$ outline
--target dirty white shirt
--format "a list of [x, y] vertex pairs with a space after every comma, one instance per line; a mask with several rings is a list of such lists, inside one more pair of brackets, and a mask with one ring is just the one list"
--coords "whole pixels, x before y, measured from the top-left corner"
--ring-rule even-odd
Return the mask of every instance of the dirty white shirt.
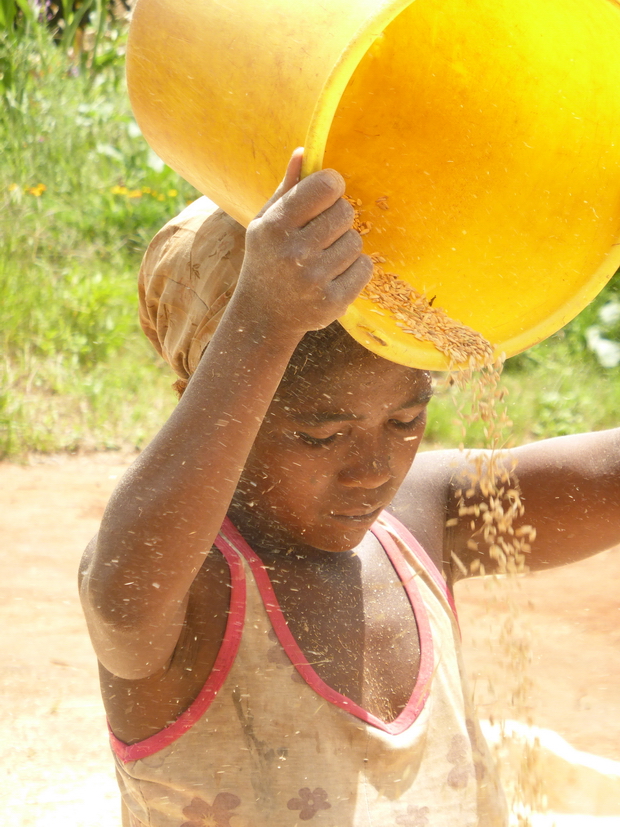
[[230, 566], [232, 590], [227, 629], [215, 666], [196, 700], [171, 726], [130, 747], [111, 736], [123, 800], [124, 824], [133, 827], [293, 827], [308, 822], [317, 827], [506, 827], [506, 806], [488, 750], [478, 726], [463, 677], [459, 631], [452, 601], [442, 576], [414, 538], [385, 511], [372, 528], [405, 588], [417, 623], [421, 654], [419, 673], [408, 704], [394, 721], [384, 722], [325, 684], [307, 661], [286, 624], [263, 564], [228, 520], [215, 543]]

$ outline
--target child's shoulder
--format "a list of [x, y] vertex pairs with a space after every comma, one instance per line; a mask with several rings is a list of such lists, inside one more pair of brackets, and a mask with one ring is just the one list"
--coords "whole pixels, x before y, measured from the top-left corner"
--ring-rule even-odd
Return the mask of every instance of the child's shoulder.
[[432, 450], [418, 453], [411, 469], [392, 502], [390, 511], [417, 540], [439, 570], [446, 571], [445, 552], [445, 536], [447, 505], [451, 478], [454, 473], [455, 458], [458, 452], [447, 450]]

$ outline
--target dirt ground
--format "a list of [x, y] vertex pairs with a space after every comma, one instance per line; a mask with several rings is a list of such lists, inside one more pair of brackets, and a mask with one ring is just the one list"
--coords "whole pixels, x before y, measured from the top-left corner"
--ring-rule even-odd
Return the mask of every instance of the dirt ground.
[[[101, 454], [85, 457], [57, 457], [24, 465], [0, 464], [0, 615], [3, 633], [0, 639], [0, 687], [4, 713], [0, 722], [0, 737], [4, 747], [0, 755], [0, 823], [25, 827], [119, 827], [119, 809], [93, 657], [82, 618], [75, 586], [77, 566], [83, 547], [96, 530], [109, 494], [132, 458], [116, 454]], [[461, 584], [457, 594], [469, 673], [475, 687], [481, 717], [516, 716], [510, 700], [523, 675], [534, 682], [520, 716], [557, 731], [577, 748], [620, 761], [620, 547], [578, 564], [525, 578], [516, 586], [490, 580]], [[511, 641], [522, 641], [531, 663], [525, 670], [511, 667], [501, 639], [506, 617], [517, 620]]]

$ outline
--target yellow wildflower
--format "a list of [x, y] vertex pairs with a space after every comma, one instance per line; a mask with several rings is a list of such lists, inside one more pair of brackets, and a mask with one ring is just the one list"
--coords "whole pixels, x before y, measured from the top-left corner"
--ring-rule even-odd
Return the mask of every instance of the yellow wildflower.
[[43, 192], [45, 192], [47, 188], [45, 184], [40, 183], [33, 187], [26, 188], [27, 193], [28, 192], [37, 198], [41, 196]]

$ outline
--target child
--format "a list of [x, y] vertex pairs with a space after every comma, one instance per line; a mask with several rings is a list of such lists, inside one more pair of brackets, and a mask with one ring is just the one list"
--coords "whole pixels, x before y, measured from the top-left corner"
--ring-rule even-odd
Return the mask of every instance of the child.
[[[430, 374], [380, 359], [357, 344], [335, 322], [371, 276], [339, 174], [327, 169], [299, 181], [301, 151], [295, 151], [280, 189], [248, 228], [243, 256], [244, 230], [220, 211], [200, 213], [200, 202], [163, 230], [146, 258], [141, 277], [142, 320], [148, 334], [187, 386], [175, 412], [118, 485], [81, 567], [81, 595], [98, 661], [123, 801], [124, 824], [139, 827], [290, 827], [308, 821], [327, 827], [493, 827], [506, 824], [506, 807], [464, 683], [451, 587], [454, 578], [475, 559], [493, 569], [471, 516], [460, 516], [456, 491], [469, 459], [458, 451], [427, 452], [416, 459], [431, 391]], [[515, 517], [515, 529], [526, 520], [538, 530], [527, 563], [533, 569], [574, 561], [620, 542], [620, 429], [541, 442], [514, 451], [526, 517]], [[467, 504], [484, 501], [477, 490]]]

